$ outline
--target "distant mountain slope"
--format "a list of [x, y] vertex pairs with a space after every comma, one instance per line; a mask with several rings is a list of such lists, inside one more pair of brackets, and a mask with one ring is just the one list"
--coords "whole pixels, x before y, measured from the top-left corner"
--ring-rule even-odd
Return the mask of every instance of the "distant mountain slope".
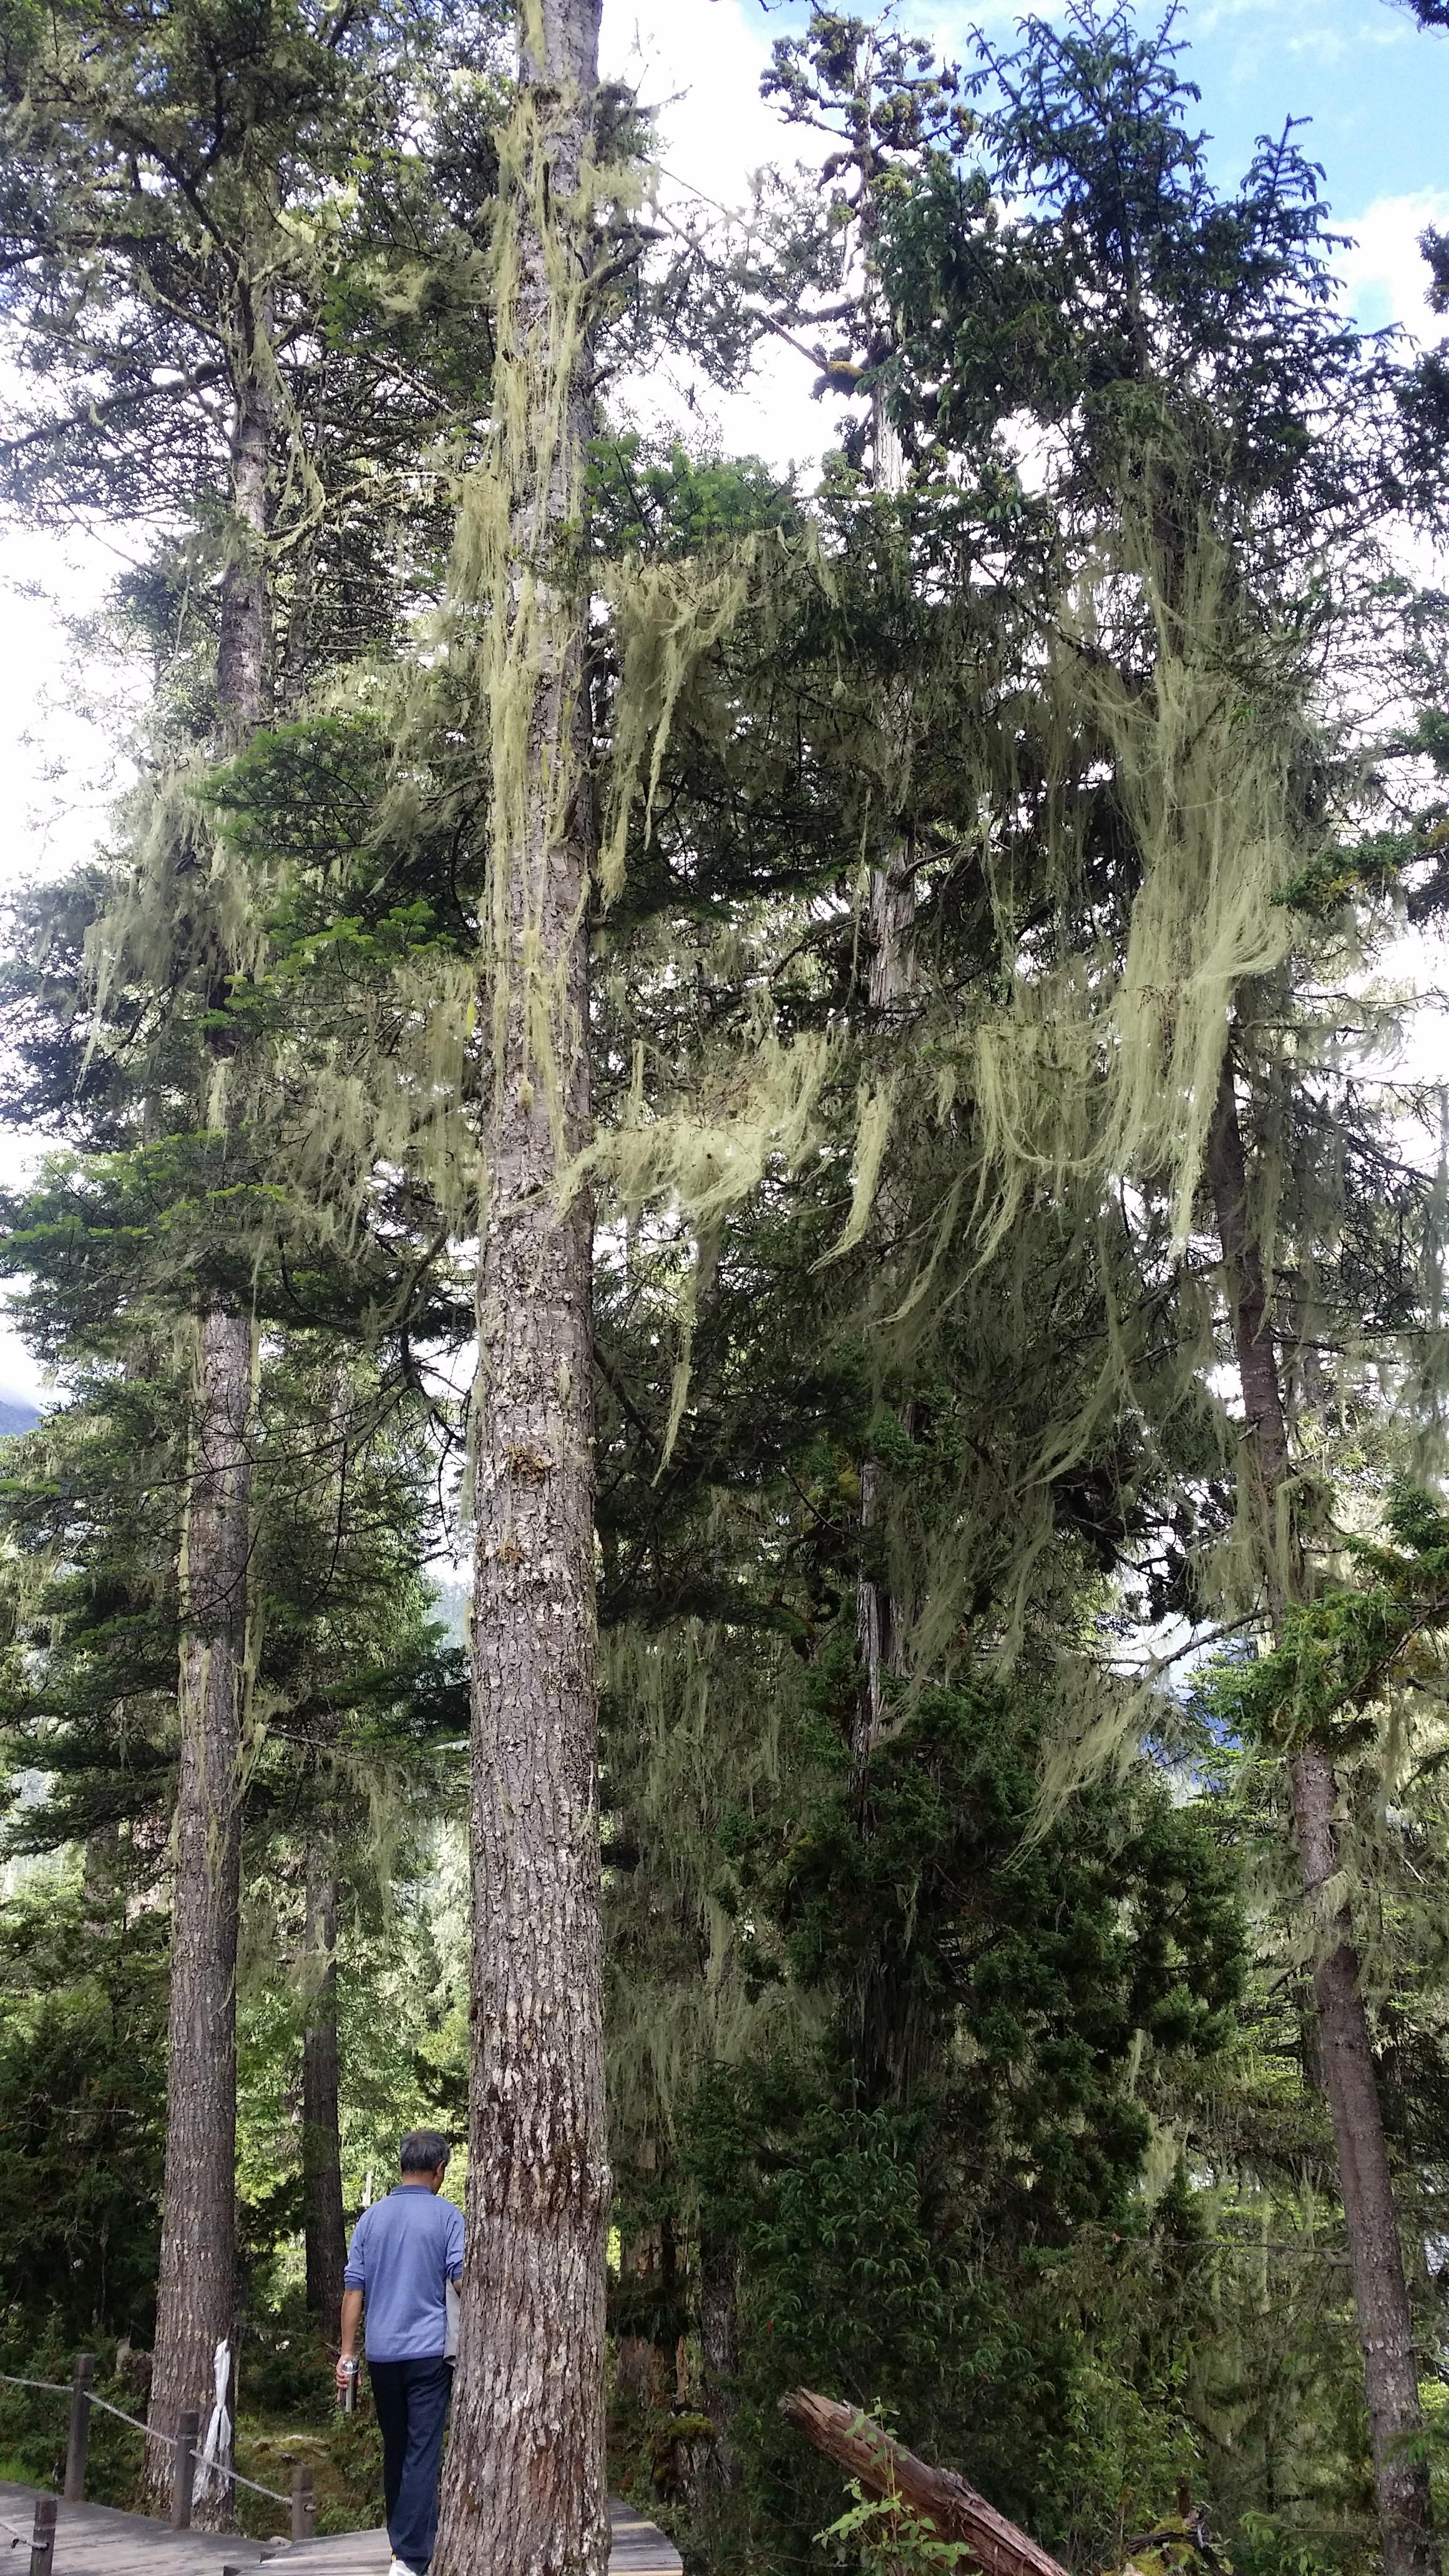
[[26, 1431], [40, 1419], [40, 1409], [26, 1400], [0, 1394], [0, 1436]]

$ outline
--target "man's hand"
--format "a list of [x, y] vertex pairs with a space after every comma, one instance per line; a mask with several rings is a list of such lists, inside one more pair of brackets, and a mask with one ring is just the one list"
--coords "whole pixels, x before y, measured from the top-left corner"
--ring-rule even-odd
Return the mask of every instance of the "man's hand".
[[344, 2394], [348, 2384], [356, 2375], [355, 2347], [363, 2310], [364, 2294], [361, 2289], [344, 2289], [340, 2315], [340, 2350], [335, 2374], [338, 2391]]

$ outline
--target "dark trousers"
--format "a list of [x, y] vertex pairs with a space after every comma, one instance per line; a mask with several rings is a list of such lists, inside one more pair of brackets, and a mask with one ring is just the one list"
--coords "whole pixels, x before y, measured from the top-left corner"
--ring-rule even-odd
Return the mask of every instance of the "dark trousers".
[[433, 2552], [438, 2520], [438, 2486], [442, 2447], [453, 2376], [453, 2363], [440, 2358], [369, 2361], [368, 2368], [383, 2448], [383, 2472], [388, 2534], [393, 2554], [412, 2570], [425, 2570]]

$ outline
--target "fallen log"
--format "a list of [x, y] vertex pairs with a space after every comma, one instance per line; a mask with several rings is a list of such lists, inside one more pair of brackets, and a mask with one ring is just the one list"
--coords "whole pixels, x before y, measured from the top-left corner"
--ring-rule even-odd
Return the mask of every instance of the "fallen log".
[[1044, 2548], [993, 2508], [963, 2476], [920, 2460], [854, 2407], [799, 2388], [781, 2398], [781, 2412], [818, 2449], [845, 2469], [868, 2497], [897, 2499], [922, 2521], [930, 2521], [940, 2539], [964, 2543], [985, 2576], [1067, 2576], [1067, 2572]]

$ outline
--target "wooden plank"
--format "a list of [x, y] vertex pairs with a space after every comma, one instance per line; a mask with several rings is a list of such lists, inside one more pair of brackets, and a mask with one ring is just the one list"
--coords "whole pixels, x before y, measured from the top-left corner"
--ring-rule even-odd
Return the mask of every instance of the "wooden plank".
[[612, 2532], [610, 2566], [613, 2576], [682, 2576], [683, 2562], [670, 2539], [655, 2526], [643, 2518], [633, 2506], [611, 2498], [610, 2508]]
[[[97, 2505], [59, 2502], [53, 2576], [117, 2576], [218, 2576], [223, 2565], [260, 2566], [270, 2553], [260, 2542], [198, 2532], [172, 2533], [164, 2523]], [[19, 2546], [11, 2542], [11, 2530], [22, 2530], [28, 2542], [38, 2489], [0, 2482], [0, 2520], [11, 2528], [0, 2532], [0, 2556], [14, 2565], [29, 2565]]]
[[387, 2569], [391, 2554], [385, 2530], [328, 2536], [294, 2544], [278, 2554], [278, 2565], [285, 2565], [289, 2576], [376, 2576]]
[[[264, 2564], [285, 2567], [288, 2576], [384, 2576], [391, 2556], [385, 2531], [343, 2534], [292, 2545], [196, 2532], [173, 2533], [160, 2521], [103, 2506], [60, 2502], [53, 2576], [217, 2576], [225, 2564], [250, 2569]], [[682, 2576], [682, 2561], [670, 2540], [632, 2506], [611, 2499], [611, 2576]], [[0, 2530], [0, 2566], [25, 2564], [12, 2531], [28, 2542], [38, 2490], [0, 2482]]]
[[[278, 2553], [277, 2563], [291, 2576], [384, 2576], [391, 2557], [385, 2533], [340, 2535], [306, 2542]], [[611, 2576], [682, 2576], [682, 2560], [667, 2537], [629, 2505], [613, 2498], [610, 2505], [612, 2540], [610, 2559]]]

